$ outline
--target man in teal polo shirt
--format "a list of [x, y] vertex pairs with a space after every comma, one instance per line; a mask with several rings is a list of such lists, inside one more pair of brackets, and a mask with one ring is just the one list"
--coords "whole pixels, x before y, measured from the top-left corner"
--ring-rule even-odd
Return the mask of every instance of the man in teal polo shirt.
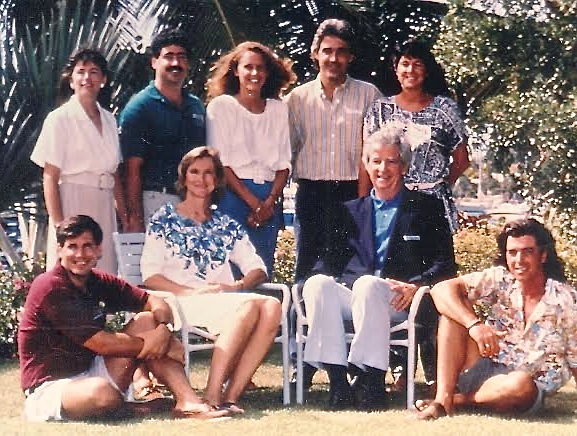
[[196, 146], [203, 145], [205, 141], [205, 110], [203, 104], [199, 98], [188, 93], [183, 87], [189, 69], [188, 58], [190, 53], [188, 39], [185, 33], [178, 29], [164, 30], [154, 38], [150, 47], [152, 54], [151, 65], [155, 72], [154, 81], [130, 100], [120, 115], [120, 143], [126, 168], [125, 179], [128, 220], [127, 232], [143, 232], [150, 217], [160, 206], [169, 201], [178, 201], [175, 190], [175, 182], [177, 178], [177, 166], [184, 154]]

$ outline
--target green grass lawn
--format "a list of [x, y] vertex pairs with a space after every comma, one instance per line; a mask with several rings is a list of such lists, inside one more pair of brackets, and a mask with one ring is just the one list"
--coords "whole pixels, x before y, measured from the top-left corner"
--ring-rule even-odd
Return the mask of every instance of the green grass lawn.
[[[158, 415], [150, 418], [117, 422], [87, 423], [27, 423], [22, 417], [21, 413], [24, 396], [20, 390], [17, 361], [0, 361], [0, 402], [2, 409], [0, 413], [0, 435], [40, 435], [44, 436], [85, 435], [180, 435], [308, 435], [407, 435], [437, 434], [442, 435], [572, 435], [577, 434], [577, 395], [573, 381], [554, 397], [548, 400], [546, 408], [541, 415], [528, 419], [507, 419], [483, 415], [461, 415], [426, 423], [415, 420], [413, 414], [404, 410], [400, 398], [395, 400], [390, 411], [377, 413], [339, 412], [324, 412], [322, 407], [327, 395], [326, 379], [322, 373], [315, 376], [315, 385], [305, 406], [282, 407], [282, 371], [279, 352], [275, 349], [267, 361], [255, 375], [254, 382], [263, 388], [245, 394], [240, 404], [248, 410], [244, 416], [223, 422], [211, 423], [191, 420], [177, 421], [171, 420], [169, 415]], [[206, 379], [209, 353], [194, 353], [192, 357], [195, 363], [191, 379], [194, 386], [201, 390]], [[418, 391], [424, 390], [421, 384]]]

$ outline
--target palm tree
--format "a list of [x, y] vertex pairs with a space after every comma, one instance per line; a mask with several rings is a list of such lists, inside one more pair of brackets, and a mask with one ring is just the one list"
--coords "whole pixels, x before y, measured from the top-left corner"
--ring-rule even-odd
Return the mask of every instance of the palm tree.
[[308, 55], [312, 35], [321, 20], [331, 16], [349, 19], [358, 30], [357, 59], [351, 74], [372, 81], [386, 89], [387, 69], [381, 58], [397, 43], [421, 31], [431, 36], [447, 7], [428, 2], [389, 0], [285, 0], [144, 0], [55, 0], [51, 2], [36, 0], [0, 1], [0, 101], [5, 102], [0, 113], [0, 210], [9, 205], [32, 180], [38, 180], [38, 170], [28, 159], [47, 113], [55, 107], [56, 87], [61, 69], [70, 53], [80, 45], [93, 45], [103, 50], [115, 75], [111, 83], [113, 90], [110, 108], [114, 113], [121, 109], [132, 94], [143, 87], [151, 73], [144, 53], [153, 33], [166, 26], [177, 26], [189, 31], [193, 44], [191, 71], [188, 85], [193, 92], [203, 95], [206, 77], [212, 61], [241, 41], [249, 39], [260, 41], [291, 57], [301, 81], [306, 81], [314, 74]]

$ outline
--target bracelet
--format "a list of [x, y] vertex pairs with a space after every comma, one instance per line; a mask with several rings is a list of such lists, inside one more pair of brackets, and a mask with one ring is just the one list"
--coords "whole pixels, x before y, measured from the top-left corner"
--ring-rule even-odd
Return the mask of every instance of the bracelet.
[[472, 328], [478, 325], [483, 323], [483, 321], [477, 318], [476, 320], [467, 327], [467, 331], [470, 332], [471, 328]]

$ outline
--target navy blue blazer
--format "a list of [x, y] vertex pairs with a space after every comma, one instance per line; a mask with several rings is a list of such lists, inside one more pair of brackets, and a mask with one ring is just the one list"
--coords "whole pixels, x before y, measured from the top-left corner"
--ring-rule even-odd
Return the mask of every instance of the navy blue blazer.
[[[456, 275], [456, 267], [452, 239], [442, 202], [433, 196], [403, 188], [401, 200], [395, 221], [381, 276], [419, 285], [431, 285]], [[334, 218], [337, 230], [333, 236], [330, 246], [323, 254], [313, 269], [311, 275], [320, 273], [336, 277], [338, 281], [350, 287], [357, 278], [363, 275], [375, 275], [374, 221], [373, 202], [370, 195], [343, 203]]]

